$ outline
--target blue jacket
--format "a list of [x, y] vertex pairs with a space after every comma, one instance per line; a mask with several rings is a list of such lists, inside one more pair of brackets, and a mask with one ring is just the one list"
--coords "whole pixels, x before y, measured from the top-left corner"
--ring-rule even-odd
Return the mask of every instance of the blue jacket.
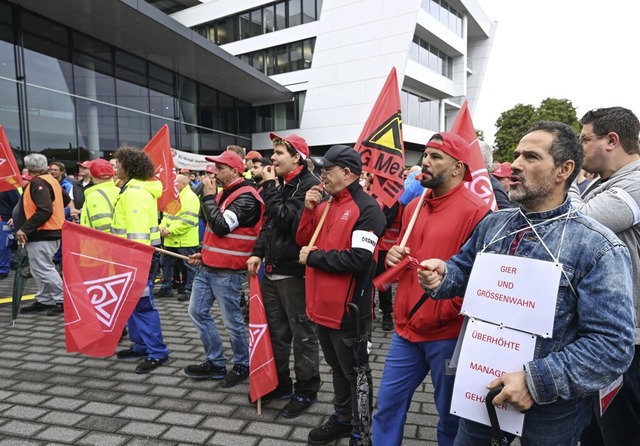
[[[546, 212], [526, 213], [520, 209], [506, 209], [491, 214], [481, 221], [459, 253], [446, 262], [447, 270], [441, 286], [429, 294], [435, 299], [464, 295], [468, 279], [477, 253], [483, 250], [488, 253], [509, 254], [509, 249], [515, 237], [514, 231], [528, 226], [526, 216], [553, 255], [559, 253], [559, 260], [563, 267], [558, 294], [552, 339], [538, 337], [536, 345], [534, 359], [525, 365], [527, 384], [533, 400], [538, 404], [547, 404], [562, 400], [568, 401], [584, 397], [608, 385], [629, 367], [634, 351], [634, 323], [630, 256], [626, 247], [610, 230], [571, 207], [569, 198], [560, 207]], [[553, 259], [533, 231], [527, 231], [517, 246], [514, 255], [549, 261]]]

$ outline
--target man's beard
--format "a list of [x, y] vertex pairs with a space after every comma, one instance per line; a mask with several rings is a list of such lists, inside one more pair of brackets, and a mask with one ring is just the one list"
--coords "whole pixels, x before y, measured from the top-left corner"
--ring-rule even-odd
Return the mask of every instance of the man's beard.
[[257, 183], [261, 182], [263, 179], [261, 175], [254, 175], [253, 178], [253, 180]]
[[[428, 173], [423, 169], [422, 175], [424, 175], [420, 181], [421, 185], [426, 188], [430, 188], [432, 189], [436, 188], [440, 186], [445, 182], [446, 178], [444, 172], [437, 175], [433, 175], [432, 173]], [[426, 175], [430, 175], [432, 178], [426, 178]]]

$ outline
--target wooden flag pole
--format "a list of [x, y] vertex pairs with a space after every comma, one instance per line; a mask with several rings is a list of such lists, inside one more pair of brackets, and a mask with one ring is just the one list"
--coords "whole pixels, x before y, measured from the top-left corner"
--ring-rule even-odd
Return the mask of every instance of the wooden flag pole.
[[324, 210], [321, 216], [317, 226], [308, 245], [306, 246], [310, 247], [313, 247], [318, 237], [323, 225], [330, 207], [333, 201], [333, 197], [334, 196], [330, 197]]
[[189, 261], [189, 257], [173, 252], [161, 248], [157, 248], [156, 246], [155, 250], [160, 253], [168, 255], [187, 261]]
[[261, 415], [261, 398], [258, 398], [257, 403], [257, 414], [260, 415]]
[[416, 207], [409, 223], [400, 244], [400, 248], [404, 249], [415, 224], [420, 210], [424, 202], [428, 188], [425, 188], [422, 193], [419, 200], [418, 204]]

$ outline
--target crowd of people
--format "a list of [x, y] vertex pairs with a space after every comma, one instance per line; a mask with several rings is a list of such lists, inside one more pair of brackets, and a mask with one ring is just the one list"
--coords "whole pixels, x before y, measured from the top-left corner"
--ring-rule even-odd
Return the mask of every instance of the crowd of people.
[[[242, 287], [249, 275], [259, 275], [279, 384], [260, 401], [288, 400], [280, 415], [288, 419], [302, 415], [316, 402], [320, 385], [320, 349], [332, 372], [333, 412], [325, 423], [309, 431], [308, 443], [320, 446], [348, 436], [350, 445], [368, 444], [370, 434], [362, 428], [371, 412], [374, 445], [401, 445], [409, 406], [426, 376], [430, 374], [439, 419], [436, 430], [439, 446], [492, 445], [492, 428], [450, 413], [456, 370], [451, 364], [464, 320], [460, 313], [473, 269], [491, 254], [539, 260], [561, 268], [556, 294], [552, 336], [536, 338], [534, 358], [486, 383], [487, 388], [503, 386], [492, 404], [508, 404], [525, 414], [521, 445], [632, 445], [640, 436], [640, 331], [638, 327], [640, 290], [640, 121], [630, 110], [615, 106], [587, 112], [579, 135], [565, 123], [538, 121], [523, 136], [508, 163], [493, 163], [491, 147], [480, 144], [499, 210], [494, 211], [468, 187], [472, 180], [470, 144], [454, 133], [438, 132], [427, 143], [419, 166], [405, 169], [405, 191], [394, 206], [384, 206], [372, 196], [373, 176], [363, 170], [360, 156], [351, 146], [335, 145], [322, 156], [312, 156], [304, 138], [271, 134], [272, 155], [231, 146], [210, 162], [201, 176], [182, 169], [175, 175], [182, 208], [175, 214], [158, 215], [157, 200], [162, 190], [149, 157], [137, 148], [120, 148], [111, 161], [100, 159], [78, 163], [78, 177], [74, 182], [65, 177], [65, 165], [35, 153], [23, 158], [29, 182], [22, 194], [0, 197], [0, 209], [13, 226], [17, 243], [26, 246], [37, 290], [34, 303], [21, 312], [54, 315], [63, 312], [62, 280], [57, 265], [64, 219], [189, 257], [189, 261], [155, 254], [147, 286], [127, 324], [131, 347], [117, 352], [118, 360], [137, 360], [136, 373], [148, 373], [169, 362], [170, 349], [164, 341], [154, 297], [171, 297], [176, 277], [180, 281], [178, 300], [188, 302], [188, 311], [203, 344], [204, 361], [184, 368], [189, 378], [221, 380], [221, 387], [234, 387], [249, 378], [249, 350]], [[375, 389], [365, 357], [364, 372], [369, 398], [366, 412], [359, 403], [353, 345], [369, 340], [378, 302], [384, 331], [393, 331], [379, 388]], [[394, 290], [379, 291], [375, 300], [374, 277], [409, 260], [409, 255], [418, 262], [399, 270]], [[598, 392], [622, 376], [623, 384], [605, 412], [601, 413]], [[217, 327], [210, 311], [217, 300], [224, 327]], [[229, 335], [232, 358], [226, 358], [220, 328]], [[159, 265], [162, 279], [158, 291], [153, 288]], [[531, 276], [530, 283], [548, 279]], [[505, 434], [507, 444], [515, 435]]]

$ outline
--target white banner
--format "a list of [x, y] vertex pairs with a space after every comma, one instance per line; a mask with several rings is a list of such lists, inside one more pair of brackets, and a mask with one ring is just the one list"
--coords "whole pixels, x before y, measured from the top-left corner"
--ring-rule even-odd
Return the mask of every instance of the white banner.
[[519, 330], [537, 334], [548, 339], [552, 336], [556, 305], [561, 273], [561, 265], [546, 261], [492, 253], [478, 253], [468, 283], [461, 311], [462, 314]]
[[214, 164], [206, 160], [204, 155], [172, 149], [172, 154], [174, 162], [175, 167], [179, 169], [185, 167], [191, 170], [198, 171], [204, 171], [207, 165]]
[[[490, 382], [504, 374], [523, 370], [523, 365], [533, 359], [536, 340], [536, 335], [524, 333], [484, 322], [476, 319], [469, 319], [467, 325], [457, 366], [451, 409], [452, 414], [487, 425], [491, 425], [485, 404], [488, 391], [486, 387]], [[497, 416], [502, 430], [521, 436], [524, 419], [524, 415], [510, 405], [504, 404], [496, 407]]]

